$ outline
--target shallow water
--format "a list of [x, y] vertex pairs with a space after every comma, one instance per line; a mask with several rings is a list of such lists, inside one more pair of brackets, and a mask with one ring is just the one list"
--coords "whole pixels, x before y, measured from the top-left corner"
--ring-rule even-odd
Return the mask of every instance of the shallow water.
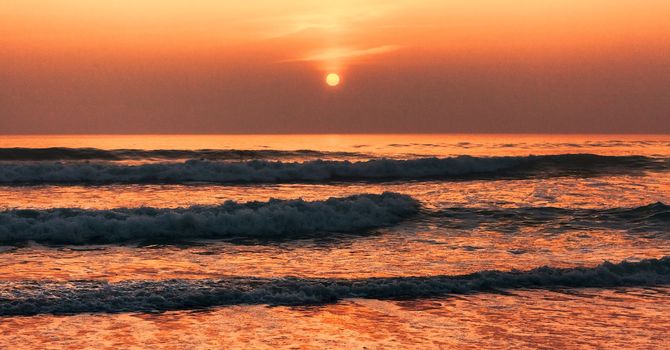
[[[292, 347], [303, 343], [305, 348], [385, 348], [417, 346], [427, 348], [666, 348], [670, 309], [670, 270], [662, 263], [642, 272], [629, 267], [595, 268], [605, 261], [634, 263], [670, 255], [670, 170], [670, 137], [617, 135], [565, 136], [521, 135], [332, 135], [290, 136], [16, 136], [0, 138], [0, 309], [0, 347], [122, 348], [205, 348]], [[460, 281], [450, 291], [427, 296], [402, 277], [452, 278], [494, 269], [497, 282], [468, 288]], [[278, 284], [287, 276], [319, 285], [291, 295], [289, 307], [276, 299], [298, 282], [256, 292], [245, 299], [222, 299], [240, 279], [246, 282], [265, 277]], [[380, 277], [392, 279], [389, 297], [366, 289], [343, 292], [331, 284], [341, 279], [369, 283]], [[586, 268], [600, 273], [598, 280], [575, 281], [573, 271], [560, 280], [530, 271], [544, 265], [556, 269]], [[380, 204], [373, 196], [357, 202], [344, 197], [392, 192], [412, 197], [420, 207], [400, 210], [397, 202]], [[144, 292], [158, 296], [166, 290], [179, 301], [197, 289], [199, 303], [172, 305], [137, 297]], [[194, 182], [184, 177], [182, 167], [194, 158], [216, 177]], [[110, 296], [124, 289], [128, 282], [135, 302], [115, 312]], [[154, 173], [128, 182], [127, 174], [145, 166], [169, 167], [170, 178]], [[243, 165], [245, 180], [271, 168], [274, 173], [260, 181], [224, 181]], [[510, 284], [510, 270], [532, 276], [533, 283]], [[67, 309], [71, 294], [96, 306]], [[337, 170], [303, 166], [320, 159], [335, 162]], [[561, 155], [527, 166], [530, 155]], [[437, 162], [415, 163], [426, 157], [438, 157]], [[97, 167], [104, 167], [106, 180], [101, 182]], [[236, 210], [220, 211], [225, 200]], [[42, 170], [56, 166], [60, 177]], [[200, 177], [203, 167], [188, 170]], [[25, 184], [5, 179], [31, 179]], [[56, 215], [53, 208], [71, 208]], [[203, 293], [199, 283], [211, 283]], [[103, 288], [94, 283], [112, 283]]]

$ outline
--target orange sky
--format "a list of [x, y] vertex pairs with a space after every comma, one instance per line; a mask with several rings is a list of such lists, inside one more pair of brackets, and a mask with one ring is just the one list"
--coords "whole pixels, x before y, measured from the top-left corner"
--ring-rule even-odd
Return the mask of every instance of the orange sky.
[[[198, 132], [670, 132], [670, 2], [658, 0], [631, 0], [313, 1], [120, 0], [103, 2], [79, 0], [22, 0], [0, 5], [0, 133], [53, 132], [57, 133]], [[322, 83], [326, 72], [339, 72], [343, 83], [333, 89]]]

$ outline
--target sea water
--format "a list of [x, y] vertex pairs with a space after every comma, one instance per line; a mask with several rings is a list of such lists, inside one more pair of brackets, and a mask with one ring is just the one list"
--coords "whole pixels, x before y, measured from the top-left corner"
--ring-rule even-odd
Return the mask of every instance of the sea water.
[[314, 349], [337, 348], [668, 348], [670, 316], [670, 136], [636, 135], [116, 135], [41, 136], [0, 136], [0, 348], [299, 348]]

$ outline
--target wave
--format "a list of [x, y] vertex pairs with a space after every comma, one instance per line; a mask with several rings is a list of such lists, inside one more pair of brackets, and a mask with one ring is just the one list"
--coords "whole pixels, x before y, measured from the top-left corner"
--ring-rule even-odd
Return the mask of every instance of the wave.
[[21, 162], [0, 162], [0, 184], [97, 184], [120, 183], [186, 183], [197, 182], [220, 183], [276, 183], [299, 182], [418, 180], [435, 179], [509, 179], [563, 176], [592, 176], [617, 173], [633, 173], [651, 170], [667, 170], [670, 166], [670, 160], [640, 156], [605, 156], [590, 154], [566, 154], [558, 155], [507, 157], [481, 157], [463, 156], [448, 158], [424, 158], [404, 160], [382, 159], [353, 162], [349, 161], [317, 160], [302, 162], [288, 162], [257, 160], [238, 162], [227, 162], [200, 160], [190, 160], [185, 162], [132, 165], [105, 163]]
[[595, 267], [560, 268], [542, 267], [527, 271], [486, 271], [460, 276], [436, 276], [351, 279], [303, 278], [266, 278], [238, 277], [198, 280], [127, 281], [114, 283], [103, 281], [15, 281], [0, 282], [0, 316], [89, 313], [148, 312], [189, 309], [198, 309], [219, 306], [244, 304], [305, 305], [332, 303], [349, 298], [386, 299], [396, 300], [439, 297], [451, 295], [514, 289], [599, 288], [670, 285], [670, 256], [659, 259], [650, 259], [637, 262], [605, 263]]
[[464, 208], [460, 207], [442, 209], [431, 214], [437, 219], [440, 226], [459, 229], [483, 228], [505, 232], [514, 232], [524, 227], [535, 227], [540, 226], [547, 232], [562, 232], [568, 230], [588, 230], [596, 228], [617, 229], [623, 229], [635, 232], [647, 232], [652, 231], [667, 232], [670, 228], [670, 206], [658, 202], [650, 205], [628, 208], [596, 209], [570, 209], [550, 207], [540, 207], [497, 209]]
[[272, 200], [265, 202], [238, 203], [229, 201], [217, 206], [199, 206], [173, 209], [139, 208], [104, 210], [64, 209], [30, 210], [10, 210], [0, 212], [0, 244], [12, 244], [29, 241], [54, 244], [80, 244], [111, 243], [135, 240], [168, 241], [191, 239], [245, 238], [274, 239], [328, 232], [348, 233], [390, 225], [419, 212], [419, 203], [410, 196], [387, 192], [380, 195], [364, 194], [318, 201], [288, 200]]
[[330, 152], [311, 150], [251, 150], [229, 149], [207, 149], [189, 150], [167, 149], [152, 150], [134, 149], [111, 149], [54, 147], [48, 148], [18, 148], [0, 148], [0, 161], [68, 161], [91, 160], [117, 161], [130, 160], [176, 160], [193, 159], [216, 160], [243, 160], [289, 158], [321, 158], [325, 157], [336, 158], [366, 157], [362, 154], [354, 152]]

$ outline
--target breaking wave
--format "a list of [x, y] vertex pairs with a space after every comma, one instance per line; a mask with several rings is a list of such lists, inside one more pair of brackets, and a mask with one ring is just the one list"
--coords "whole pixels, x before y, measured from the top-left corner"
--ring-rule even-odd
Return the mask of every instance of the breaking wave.
[[238, 203], [229, 201], [217, 206], [197, 206], [177, 209], [135, 208], [107, 210], [61, 209], [33, 210], [10, 210], [0, 212], [0, 244], [14, 244], [18, 242], [32, 241], [56, 244], [77, 244], [110, 243], [134, 240], [153, 240], [164, 241], [190, 239], [243, 238], [271, 239], [327, 232], [345, 233], [385, 226], [396, 223], [418, 212], [420, 204], [410, 196], [387, 192], [380, 195], [366, 194], [320, 201], [286, 200], [271, 200], [267, 202]]
[[149, 312], [188, 309], [197, 309], [218, 306], [243, 304], [306, 305], [331, 303], [348, 298], [389, 299], [412, 299], [512, 289], [601, 288], [637, 286], [653, 286], [670, 284], [670, 257], [635, 262], [607, 263], [591, 268], [559, 268], [543, 267], [527, 271], [486, 271], [460, 276], [399, 277], [356, 279], [234, 277], [222, 279], [191, 280], [131, 281], [112, 283], [101, 281], [34, 281], [0, 282], [0, 316], [48, 314], [67, 314], [97, 312], [111, 313], [122, 312]]
[[479, 227], [506, 232], [513, 232], [526, 227], [541, 227], [548, 232], [559, 232], [567, 230], [590, 230], [595, 228], [616, 229], [623, 229], [635, 232], [642, 232], [655, 231], [666, 232], [670, 231], [670, 206], [659, 202], [650, 205], [628, 208], [596, 209], [571, 209], [548, 207], [536, 207], [497, 209], [464, 208], [460, 207], [442, 209], [432, 215], [437, 218], [439, 226], [460, 229], [471, 229]]
[[243, 160], [289, 158], [309, 158], [313, 159], [327, 157], [334, 158], [357, 157], [363, 157], [363, 154], [352, 152], [327, 152], [312, 150], [262, 150], [218, 149], [200, 149], [196, 150], [162, 149], [153, 150], [133, 149], [110, 149], [54, 147], [50, 148], [0, 148], [0, 161], [69, 161], [92, 160], [117, 161], [130, 160], [177, 160], [194, 159], [217, 160]]
[[0, 184], [43, 184], [47, 183], [64, 184], [149, 183], [186, 183], [197, 182], [220, 183], [277, 183], [300, 182], [355, 181], [380, 181], [438, 179], [494, 179], [566, 176], [593, 176], [605, 174], [642, 172], [648, 170], [667, 170], [670, 166], [669, 160], [639, 156], [605, 156], [589, 154], [566, 154], [560, 155], [505, 157], [481, 157], [463, 156], [448, 158], [425, 158], [404, 160], [382, 159], [353, 162], [349, 161], [317, 160], [302, 162], [287, 162], [258, 160], [235, 162], [192, 160], [176, 163], [161, 163], [134, 165], [107, 163], [19, 162], [5, 162], [0, 164]]

